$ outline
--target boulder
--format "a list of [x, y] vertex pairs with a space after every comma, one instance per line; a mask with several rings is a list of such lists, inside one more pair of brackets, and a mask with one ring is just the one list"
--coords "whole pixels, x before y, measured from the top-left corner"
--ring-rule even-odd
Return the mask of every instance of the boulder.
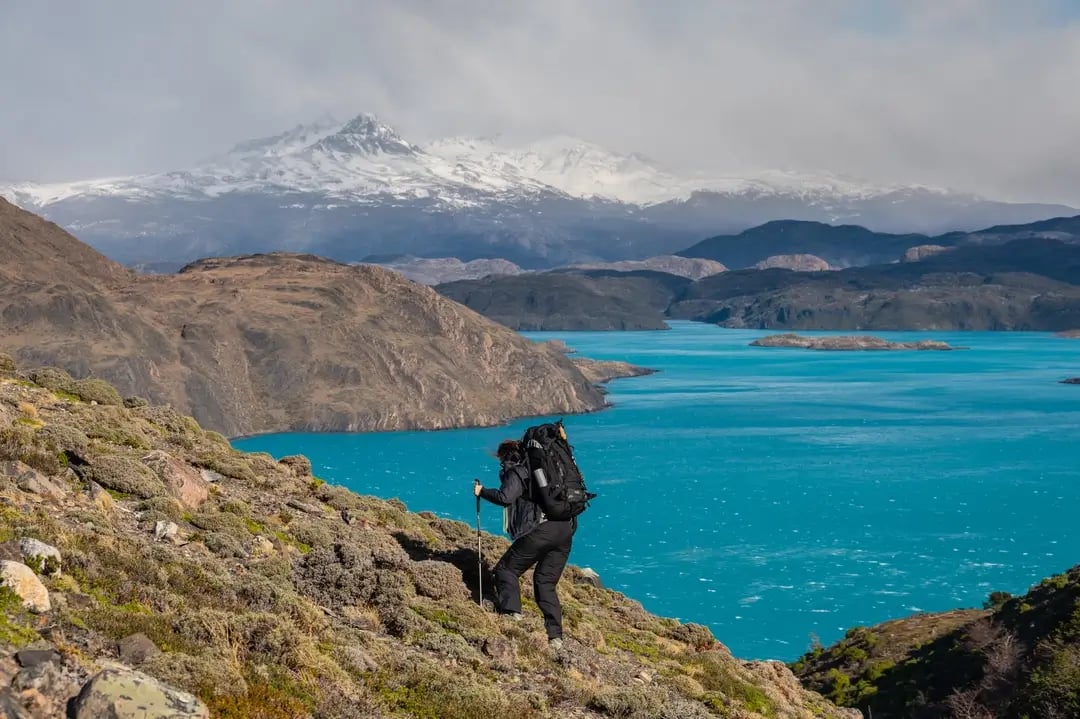
[[16, 660], [19, 666], [23, 668], [33, 667], [42, 664], [60, 660], [60, 654], [53, 647], [42, 649], [25, 649], [17, 651], [15, 655]]
[[157, 450], [143, 457], [141, 461], [155, 473], [165, 486], [170, 494], [188, 508], [196, 508], [209, 497], [209, 483], [199, 470], [195, 469], [163, 451]]
[[0, 563], [0, 586], [5, 586], [22, 599], [24, 606], [31, 611], [37, 613], [43, 613], [51, 610], [51, 605], [49, 593], [36, 574], [29, 567], [22, 563], [3, 559]]
[[0, 375], [9, 375], [15, 373], [16, 369], [16, 365], [11, 355], [4, 352], [0, 352]]
[[118, 669], [105, 669], [86, 683], [76, 698], [72, 701], [70, 714], [73, 719], [209, 719], [209, 712], [206, 706], [193, 695], [170, 687], [149, 676], [137, 671]]
[[302, 512], [315, 515], [323, 515], [323, 510], [317, 506], [303, 502], [297, 499], [291, 499], [286, 502], [287, 506]]
[[602, 582], [597, 572], [590, 568], [586, 567], [579, 570], [573, 580], [575, 584], [588, 585], [603, 589]]
[[49, 499], [57, 500], [63, 497], [64, 490], [42, 473], [20, 461], [0, 462], [0, 474], [13, 477], [18, 488], [23, 491]]
[[178, 525], [174, 522], [164, 520], [156, 521], [154, 532], [155, 541], [175, 541], [178, 535], [179, 529]]
[[161, 653], [161, 651], [152, 640], [142, 633], [135, 633], [120, 640], [117, 645], [117, 649], [120, 660], [125, 663], [134, 666], [140, 665], [149, 659]]
[[57, 576], [61, 573], [62, 559], [60, 551], [55, 547], [39, 540], [32, 538], [23, 538], [18, 541], [24, 563], [30, 566], [39, 568], [39, 574], [51, 576]]

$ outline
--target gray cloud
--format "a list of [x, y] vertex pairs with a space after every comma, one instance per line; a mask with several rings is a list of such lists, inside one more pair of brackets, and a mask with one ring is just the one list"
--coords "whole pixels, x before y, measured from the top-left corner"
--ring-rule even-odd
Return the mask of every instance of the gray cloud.
[[385, 2], [234, 0], [230, 2], [6, 2], [1, 27], [0, 178], [51, 181], [188, 166], [243, 139], [277, 132], [329, 112], [341, 118], [372, 110], [413, 140], [450, 134], [506, 134], [523, 138], [561, 131], [621, 150], [641, 151], [671, 166], [733, 173], [768, 168], [833, 171], [876, 180], [942, 185], [1005, 198], [1080, 203], [1080, 12], [1070, 0], [902, 0], [868, 3], [858, 0], [683, 0], [669, 3], [559, 0], [524, 3], [407, 1]]

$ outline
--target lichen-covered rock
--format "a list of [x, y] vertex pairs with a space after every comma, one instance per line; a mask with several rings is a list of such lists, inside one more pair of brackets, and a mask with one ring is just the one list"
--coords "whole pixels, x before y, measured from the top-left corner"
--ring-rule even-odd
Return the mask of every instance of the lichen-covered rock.
[[6, 587], [21, 599], [24, 606], [31, 611], [37, 613], [44, 613], [51, 610], [51, 604], [49, 592], [32, 569], [23, 563], [3, 559], [0, 563], [0, 586]]
[[55, 547], [39, 540], [32, 538], [23, 538], [18, 541], [24, 563], [36, 569], [40, 575], [55, 576], [60, 575], [62, 566], [62, 556], [59, 550]]
[[192, 509], [196, 508], [208, 499], [210, 485], [199, 471], [161, 450], [156, 450], [141, 458], [142, 463], [151, 469], [172, 495], [186, 507]]
[[0, 352], [0, 375], [9, 375], [15, 373], [16, 369], [16, 365], [11, 355], [4, 352]]
[[603, 584], [598, 573], [595, 570], [585, 567], [573, 574], [573, 581], [578, 584], [589, 585], [602, 590]]
[[83, 479], [95, 482], [107, 489], [141, 498], [159, 496], [166, 493], [165, 485], [148, 467], [133, 459], [119, 455], [107, 455], [95, 458], [91, 464], [80, 468]]
[[193, 695], [167, 686], [141, 672], [108, 668], [94, 676], [84, 687], [72, 703], [72, 719], [209, 719], [209, 709]]
[[22, 491], [40, 496], [47, 499], [56, 500], [61, 499], [64, 493], [63, 489], [41, 472], [20, 461], [0, 462], [0, 476], [8, 476], [14, 478], [16, 486]]
[[160, 520], [155, 523], [154, 536], [156, 541], [173, 541], [177, 538], [179, 530], [178, 526], [175, 522]]

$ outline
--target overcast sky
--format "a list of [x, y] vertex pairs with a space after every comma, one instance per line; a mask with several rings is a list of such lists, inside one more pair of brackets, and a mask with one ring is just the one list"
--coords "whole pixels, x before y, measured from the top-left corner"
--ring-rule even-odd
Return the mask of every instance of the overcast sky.
[[188, 167], [238, 141], [279, 132], [327, 113], [344, 120], [361, 111], [374, 112], [413, 142], [448, 134], [575, 135], [621, 151], [639, 151], [669, 166], [735, 173], [757, 169], [825, 170], [878, 181], [921, 182], [1011, 199], [1058, 201], [1080, 206], [1080, 0], [647, 0], [544, 0], [540, 2], [389, 0], [383, 2], [238, 0], [202, 2], [0, 0], [0, 179], [55, 181]]

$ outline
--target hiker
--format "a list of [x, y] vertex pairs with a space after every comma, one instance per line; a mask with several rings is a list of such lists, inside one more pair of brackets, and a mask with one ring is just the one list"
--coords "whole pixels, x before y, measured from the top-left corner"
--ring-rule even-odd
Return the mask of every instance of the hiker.
[[501, 464], [499, 489], [485, 488], [478, 483], [474, 485], [474, 494], [504, 508], [504, 529], [514, 542], [494, 567], [497, 596], [496, 606], [497, 612], [520, 620], [522, 610], [519, 581], [522, 574], [535, 564], [534, 589], [536, 602], [544, 616], [545, 627], [551, 648], [557, 650], [562, 647], [562, 611], [556, 588], [568, 560], [577, 523], [576, 516], [562, 521], [547, 518], [535, 498], [534, 483], [530, 474], [524, 444], [515, 440], [506, 440], [499, 445], [496, 455]]

